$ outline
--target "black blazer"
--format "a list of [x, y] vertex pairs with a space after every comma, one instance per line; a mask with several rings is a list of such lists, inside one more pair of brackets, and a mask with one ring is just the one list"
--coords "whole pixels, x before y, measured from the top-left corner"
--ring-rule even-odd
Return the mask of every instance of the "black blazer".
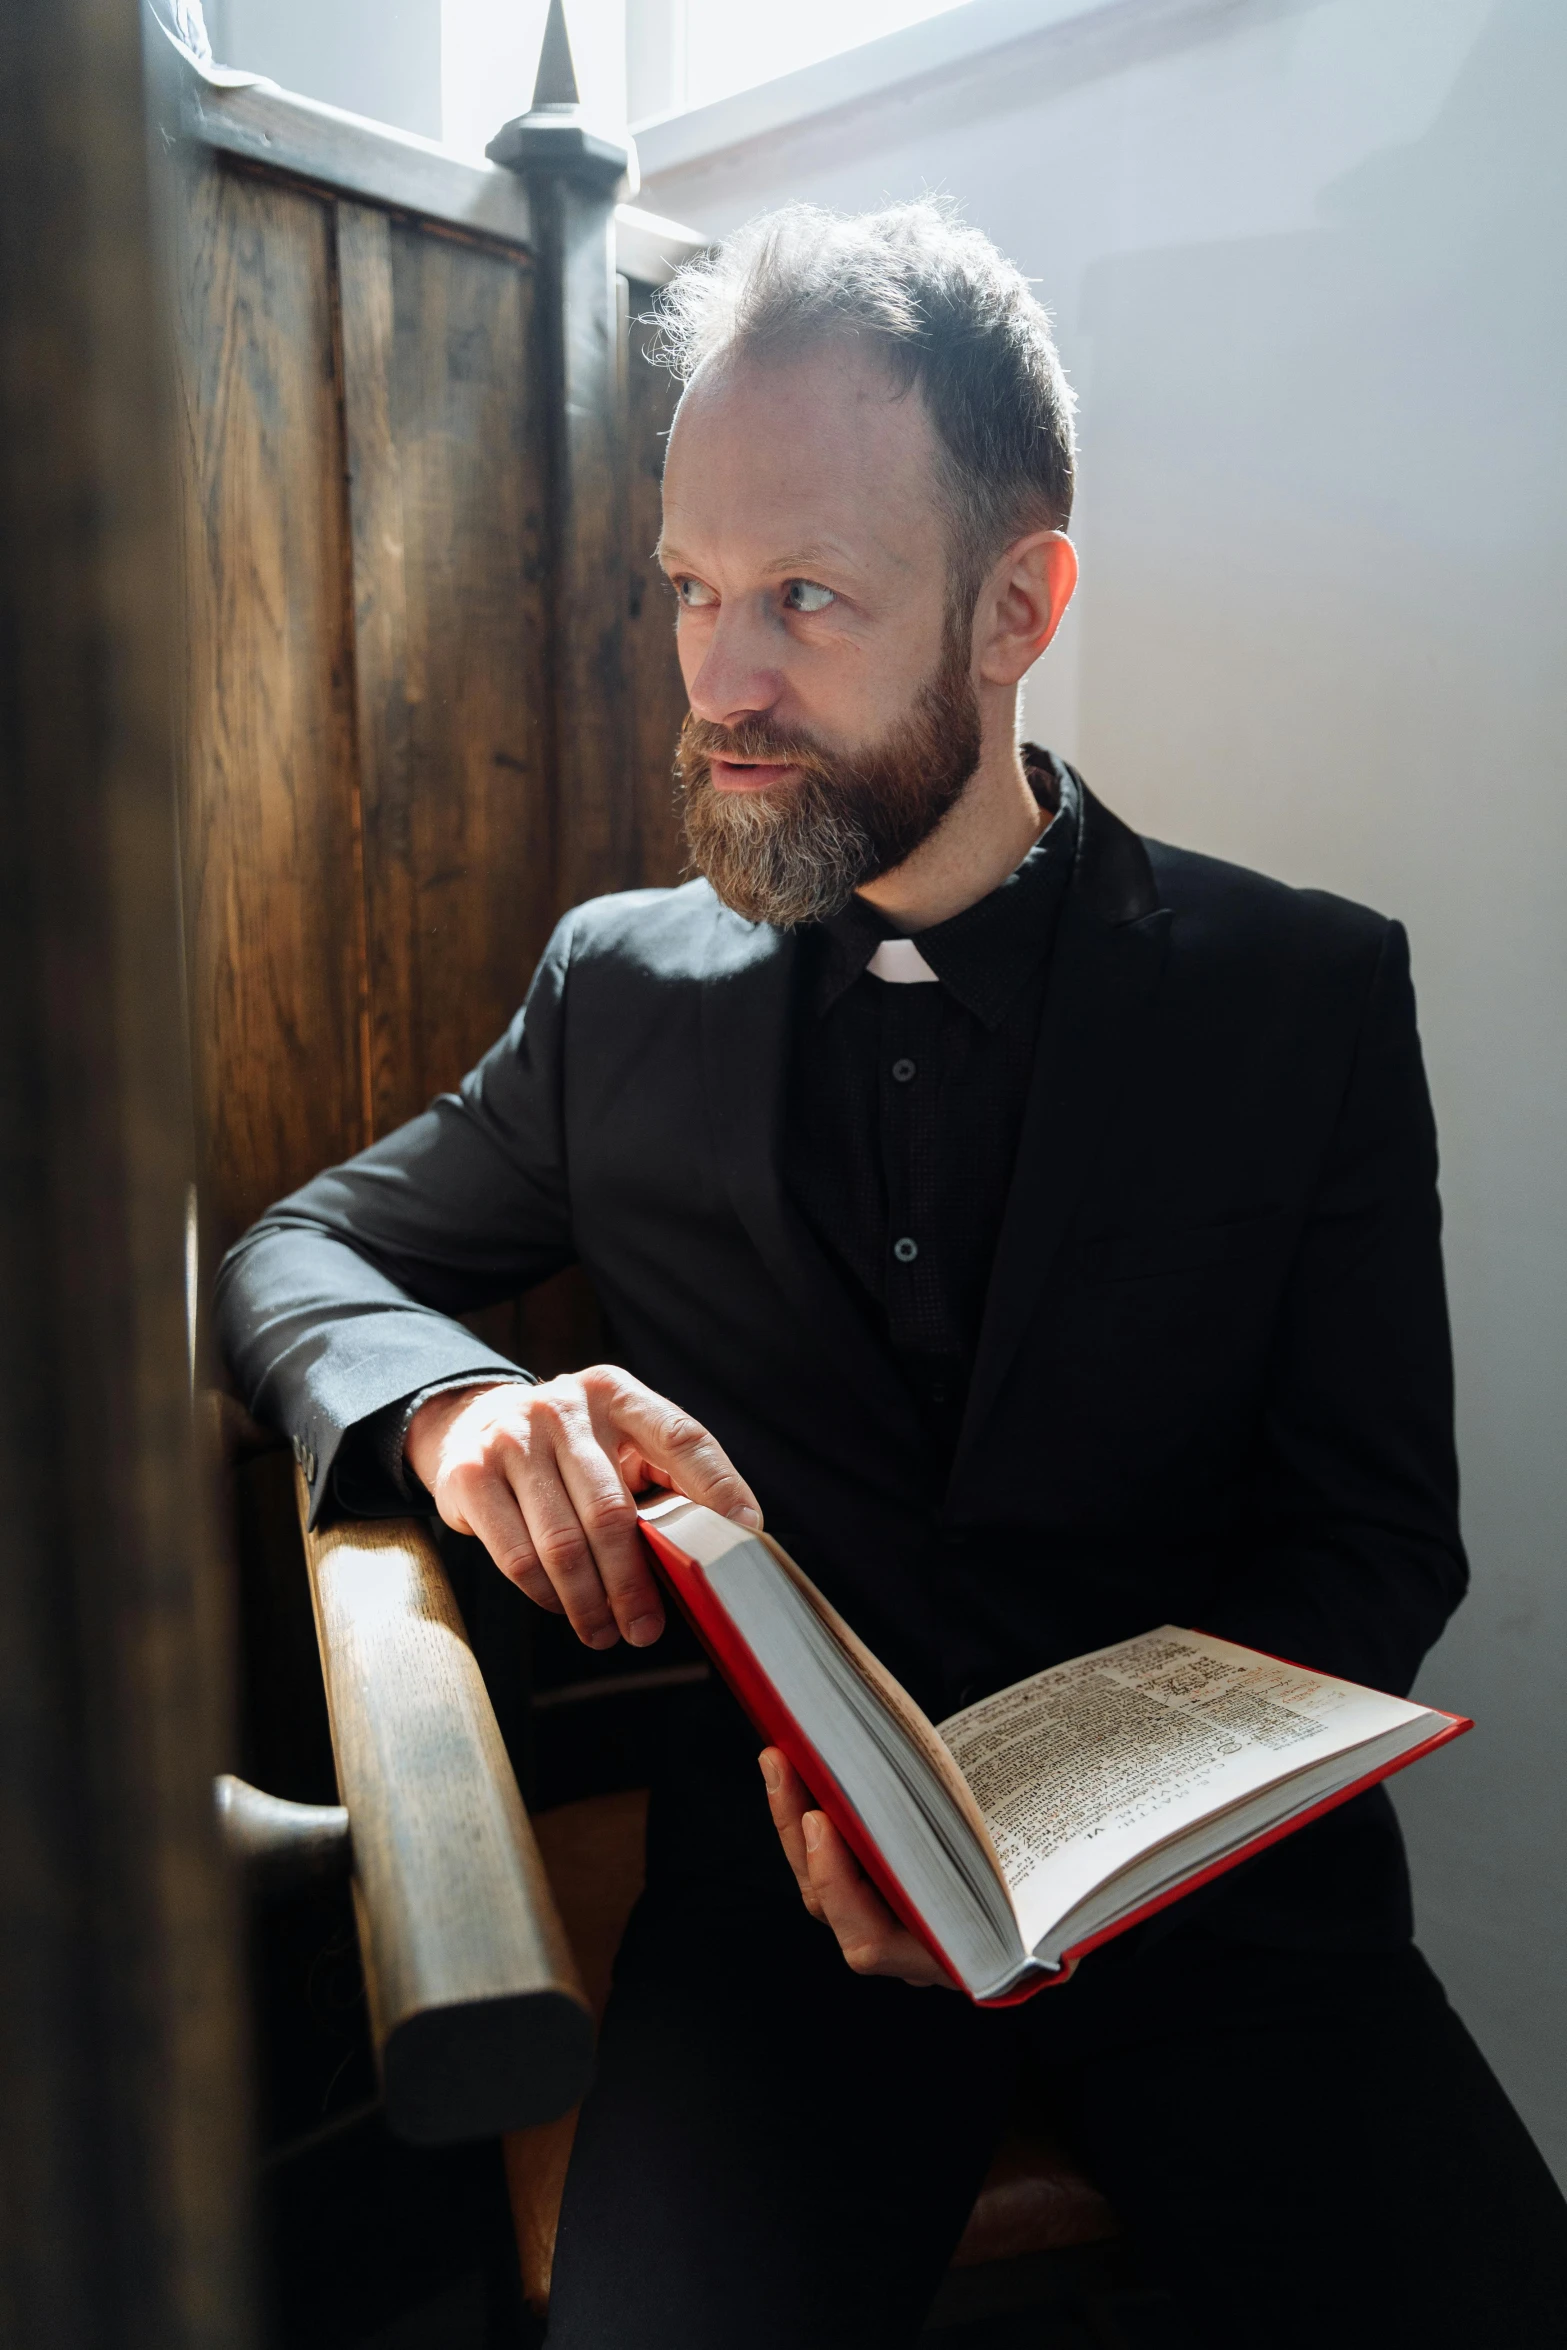
[[[779, 1168], [794, 940], [727, 911], [705, 884], [601, 898], [562, 920], [513, 1026], [453, 1095], [272, 1210], [231, 1253], [218, 1275], [218, 1333], [251, 1408], [292, 1434], [319, 1510], [345, 1430], [432, 1381], [503, 1361], [446, 1317], [521, 1290], [576, 1259], [591, 1275], [625, 1366], [707, 1422], [758, 1492], [772, 1528], [931, 1711], [1161, 1621], [1193, 1625], [1400, 1692], [1463, 1591], [1434, 1137], [1402, 929], [1372, 912], [1139, 838], [1085, 792], [1074, 871], [1060, 920], [1032, 1085], [960, 1442], [945, 1492], [927, 1490], [916, 1406], [867, 1321], [784, 1194]], [[1391, 1845], [1339, 1910], [1391, 1918]], [[1350, 1807], [1389, 1844], [1387, 1806]]]

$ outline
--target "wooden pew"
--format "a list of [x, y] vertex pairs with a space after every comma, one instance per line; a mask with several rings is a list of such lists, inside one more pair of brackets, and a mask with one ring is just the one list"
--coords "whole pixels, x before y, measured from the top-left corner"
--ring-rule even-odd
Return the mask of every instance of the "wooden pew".
[[169, 690], [176, 603], [168, 492], [166, 386], [134, 6], [54, 0], [0, 18], [0, 965], [0, 1854], [0, 2339], [52, 2350], [249, 2350], [258, 2341], [249, 2240], [245, 2029], [237, 1919], [213, 1824], [210, 1784], [229, 1739], [227, 1605], [191, 1409], [184, 1225], [194, 1162], [180, 975]]
[[[518, 171], [483, 165], [254, 82], [216, 75], [148, 24], [170, 256], [184, 594], [181, 812], [187, 964], [201, 1156], [199, 1254], [208, 1266], [271, 1200], [398, 1123], [471, 1064], [511, 1017], [558, 912], [592, 890], [674, 877], [670, 759], [681, 699], [667, 595], [650, 570], [668, 378], [627, 361], [653, 290], [700, 240], [615, 201], [617, 166], [584, 176], [557, 137], [538, 166], [519, 127]], [[386, 2111], [395, 2129], [425, 2143], [488, 2135], [572, 2105], [585, 2081], [592, 2034], [499, 1727], [441, 1562], [422, 1526], [328, 1532], [307, 1541], [320, 1667], [310, 1658], [285, 1456], [251, 1443], [234, 1463], [249, 1750], [236, 1759], [266, 1792], [319, 1803], [340, 1789], [350, 1816], [362, 1956]], [[528, 1360], [585, 1359], [596, 1309], [569, 1281], [547, 1299], [485, 1317], [486, 1335]], [[325, 1783], [324, 1688], [336, 1785]]]
[[[209, 1256], [284, 1190], [398, 1123], [459, 1075], [509, 1020], [557, 914], [592, 891], [676, 877], [669, 763], [682, 703], [669, 603], [651, 564], [661, 449], [674, 387], [636, 356], [652, 289], [700, 244], [696, 235], [602, 200], [601, 270], [572, 276], [570, 329], [551, 318], [533, 239], [537, 192], [513, 175], [271, 89], [217, 89], [176, 57], [177, 166], [172, 211], [179, 441], [186, 579], [184, 865]], [[564, 374], [561, 342], [601, 347], [598, 378]], [[558, 417], [564, 388], [597, 411], [595, 435]]]
[[[188, 624], [185, 865], [209, 1259], [276, 1196], [394, 1125], [459, 1076], [511, 1017], [555, 916], [591, 891], [673, 880], [679, 863], [668, 768], [683, 703], [666, 595], [650, 562], [672, 385], [643, 359], [650, 294], [700, 240], [614, 204], [610, 186], [470, 166], [416, 141], [266, 88], [221, 89], [186, 68], [175, 97], [180, 129], [175, 235]], [[527, 2298], [546, 2308], [561, 2181], [610, 1957], [640, 1882], [643, 1796], [634, 1784], [548, 1809], [530, 1830], [463, 1617], [426, 1530], [404, 1521], [306, 1537], [336, 1776], [353, 1830], [360, 1940], [388, 2113], [404, 2134], [431, 2141], [503, 2130]], [[302, 1718], [317, 1708], [285, 1456], [260, 1450], [240, 1468], [251, 1672], [274, 1691], [257, 1777], [326, 1799], [308, 1739], [277, 1736], [279, 1685]], [[1048, 2133], [1033, 2126], [1002, 2149], [959, 2253], [959, 2271], [990, 2274], [1050, 2255], [1091, 2257], [1115, 2232], [1109, 2208]], [[491, 1341], [547, 1374], [598, 1352], [592, 1298], [569, 1280], [483, 1318]], [[473, 1867], [455, 1890], [443, 1822], [480, 1825]], [[625, 1675], [618, 1701], [697, 1671], [658, 1660]], [[1005, 2287], [971, 2290], [955, 2277], [950, 2312], [980, 2314]]]

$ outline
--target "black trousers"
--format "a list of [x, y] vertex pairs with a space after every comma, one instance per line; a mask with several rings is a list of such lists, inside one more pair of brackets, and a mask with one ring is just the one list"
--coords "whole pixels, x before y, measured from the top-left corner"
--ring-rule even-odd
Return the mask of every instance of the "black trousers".
[[1011, 2109], [1030, 2093], [1069, 2118], [1083, 2156], [1202, 2345], [1353, 2350], [1464, 2341], [1480, 2350], [1559, 2350], [1567, 2341], [1567, 2204], [1483, 2058], [1413, 1947], [1340, 1954], [1255, 1946], [1194, 1925], [1137, 1930], [1093, 1955], [1070, 1982], [1012, 2010], [980, 2011], [954, 1993], [856, 1977], [800, 1903], [780, 1852], [714, 1853], [700, 1802], [692, 1836], [666, 1800], [651, 1839], [649, 1886], [628, 1930], [566, 2186], [554, 2274], [549, 2350], [892, 2350], [916, 2337]]

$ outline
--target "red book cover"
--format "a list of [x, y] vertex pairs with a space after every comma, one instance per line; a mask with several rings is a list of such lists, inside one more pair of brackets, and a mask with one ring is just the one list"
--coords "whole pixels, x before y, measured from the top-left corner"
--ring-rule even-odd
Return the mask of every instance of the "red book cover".
[[[734, 1626], [701, 1563], [675, 1543], [661, 1527], [644, 1519], [641, 1530], [672, 1592], [713, 1663], [746, 1712], [764, 1743], [780, 1748], [899, 1919], [930, 1951], [957, 1988], [972, 1996], [869, 1835], [854, 1806], [768, 1678], [753, 1651]], [[1012, 2005], [1067, 1980], [1079, 1961], [1094, 1949], [1474, 1727], [1468, 1718], [1438, 1714], [1432, 1734], [1417, 1746], [1370, 1771], [1302, 1811], [1258, 1833], [1240, 1848], [1206, 1864], [1064, 1952], [1061, 1967], [999, 1996], [974, 2003], [996, 2007]]]
[[643, 1522], [642, 1530], [682, 1610], [716, 1668], [742, 1706], [764, 1744], [779, 1747], [811, 1793], [818, 1808], [826, 1813], [895, 1913], [933, 1955], [955, 1985], [961, 1988], [957, 1972], [898, 1883], [838, 1782], [772, 1686], [747, 1643], [738, 1634], [712, 1588], [703, 1566], [669, 1539], [656, 1524]]

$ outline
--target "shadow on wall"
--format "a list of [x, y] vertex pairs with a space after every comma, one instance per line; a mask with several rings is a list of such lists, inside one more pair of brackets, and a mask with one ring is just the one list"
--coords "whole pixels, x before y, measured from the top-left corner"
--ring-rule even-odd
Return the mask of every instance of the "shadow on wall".
[[1410, 925], [1442, 1132], [1474, 1595], [1428, 1671], [1422, 1694], [1476, 1714], [1481, 1735], [1400, 1798], [1416, 1864], [1423, 1939], [1559, 2171], [1567, 2174], [1567, 1916], [1559, 1816], [1563, 1738], [1556, 1690], [1567, 1651], [1567, 1472], [1559, 1425], [1567, 1373], [1567, 1127], [1560, 1044], [1567, 1027], [1567, 774], [1567, 275], [1560, 250], [1567, 213], [1567, 32], [1557, 0], [1503, 0], [1427, 136], [1359, 167], [1328, 189], [1311, 232], [1105, 260], [1084, 281], [1092, 584], [1081, 622], [1082, 761], [1096, 788], [1150, 831], [1225, 845], [1265, 869], [1369, 897]]

